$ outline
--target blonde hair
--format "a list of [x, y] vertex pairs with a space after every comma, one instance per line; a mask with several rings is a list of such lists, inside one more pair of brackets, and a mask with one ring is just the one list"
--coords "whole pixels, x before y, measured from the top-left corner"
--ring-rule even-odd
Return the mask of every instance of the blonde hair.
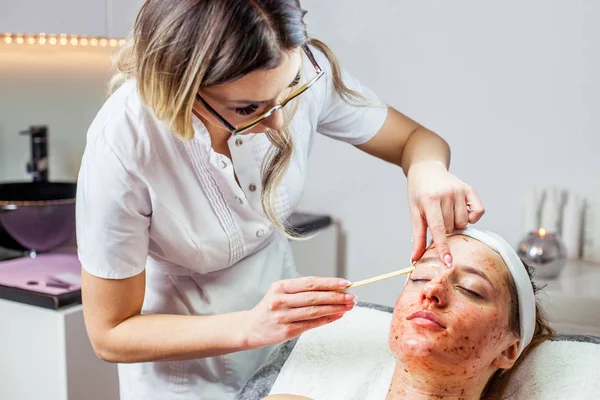
[[[168, 121], [170, 129], [183, 140], [193, 139], [192, 114], [196, 93], [202, 88], [234, 81], [256, 69], [271, 69], [280, 65], [282, 53], [307, 43], [313, 45], [326, 56], [332, 67], [332, 80], [336, 91], [346, 102], [362, 98], [360, 94], [350, 89], [344, 84], [338, 63], [332, 51], [321, 41], [308, 38], [303, 18], [306, 12], [302, 9], [298, 0], [147, 0], [138, 14], [132, 36], [116, 55], [114, 63], [118, 71], [109, 82], [108, 94], [112, 93], [127, 79], [136, 79], [141, 98], [154, 112], [159, 119]], [[266, 133], [272, 145], [263, 160], [262, 173], [262, 206], [266, 216], [278, 230], [290, 237], [295, 236], [278, 214], [275, 204], [279, 186], [287, 171], [294, 149], [290, 126], [297, 104], [284, 113], [284, 128]]]

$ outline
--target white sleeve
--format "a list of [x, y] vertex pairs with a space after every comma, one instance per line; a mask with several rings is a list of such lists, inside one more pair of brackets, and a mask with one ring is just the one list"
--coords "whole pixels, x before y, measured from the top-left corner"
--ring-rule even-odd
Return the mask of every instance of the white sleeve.
[[136, 179], [127, 172], [116, 155], [106, 142], [101, 133], [89, 138], [83, 158], [78, 180], [76, 203], [76, 219], [78, 254], [83, 268], [92, 275], [109, 279], [121, 279], [135, 276], [144, 270], [148, 253], [149, 232], [151, 209], [149, 197]]
[[353, 100], [349, 102], [343, 99], [336, 91], [334, 87], [331, 65], [327, 58], [317, 48], [311, 48], [320, 66], [327, 72], [321, 79], [325, 82], [317, 82], [325, 85], [323, 92], [324, 99], [323, 104], [319, 117], [317, 128], [318, 132], [334, 139], [339, 140], [355, 145], [362, 144], [374, 137], [383, 125], [388, 113], [387, 105], [381, 102], [371, 90], [364, 86], [355, 78], [342, 68], [342, 79], [347, 87], [363, 95], [366, 99], [359, 99], [363, 104], [354, 104]]

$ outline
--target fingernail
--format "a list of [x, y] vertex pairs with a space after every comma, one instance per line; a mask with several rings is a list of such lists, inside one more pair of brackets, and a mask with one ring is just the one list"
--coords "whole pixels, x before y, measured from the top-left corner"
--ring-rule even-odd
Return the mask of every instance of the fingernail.
[[345, 297], [346, 300], [352, 300], [356, 298], [357, 297], [353, 294], [346, 294]]
[[359, 303], [358, 302], [355, 298], [354, 302], [354, 306], [355, 306]]
[[446, 254], [444, 257], [444, 260], [449, 269], [450, 268], [452, 267], [452, 262], [453, 262], [452, 258], [450, 254]]
[[346, 280], [342, 279], [339, 282], [340, 286], [342, 287], [346, 287], [350, 285], [352, 283]]

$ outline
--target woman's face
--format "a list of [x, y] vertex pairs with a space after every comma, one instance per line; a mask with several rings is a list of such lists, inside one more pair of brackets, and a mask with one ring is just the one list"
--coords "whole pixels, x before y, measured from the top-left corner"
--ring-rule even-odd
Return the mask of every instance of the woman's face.
[[391, 350], [406, 367], [425, 368], [445, 373], [475, 375], [488, 368], [509, 368], [497, 358], [504, 354], [516, 359], [516, 344], [518, 340], [509, 328], [509, 315], [511, 308], [511, 299], [508, 283], [508, 269], [499, 254], [475, 239], [458, 235], [449, 237], [449, 245], [455, 261], [453, 268], [447, 268], [437, 257], [433, 246], [428, 249], [409, 277], [409, 281], [397, 300], [390, 330], [389, 342]]
[[[282, 54], [282, 63], [274, 69], [264, 69], [253, 71], [244, 76], [236, 81], [203, 89], [200, 93], [208, 104], [230, 123], [236, 126], [240, 126], [253, 120], [284, 100], [300, 82], [300, 73], [302, 60], [300, 48]], [[283, 117], [281, 109], [246, 133], [262, 133], [269, 129], [278, 130], [283, 124]], [[197, 110], [207, 121], [221, 129], [226, 128], [206, 110], [198, 104]]]

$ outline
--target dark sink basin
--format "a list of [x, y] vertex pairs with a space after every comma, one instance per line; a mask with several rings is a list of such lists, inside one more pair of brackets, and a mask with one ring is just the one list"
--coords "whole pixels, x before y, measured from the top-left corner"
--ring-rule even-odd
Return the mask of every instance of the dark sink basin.
[[75, 241], [75, 206], [76, 184], [63, 182], [15, 182], [15, 183], [0, 183], [0, 247], [17, 250], [45, 252]]

